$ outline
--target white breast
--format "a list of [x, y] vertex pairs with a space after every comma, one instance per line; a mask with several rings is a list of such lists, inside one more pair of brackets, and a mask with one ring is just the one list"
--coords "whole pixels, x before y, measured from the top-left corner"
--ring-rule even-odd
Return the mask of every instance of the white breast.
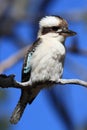
[[46, 80], [58, 80], [58, 77], [59, 79], [62, 75], [63, 71], [63, 65], [65, 53], [65, 48], [63, 44], [59, 42], [58, 42], [56, 38], [50, 38], [50, 41], [49, 38], [43, 38], [42, 41], [42, 43], [37, 47], [35, 52], [32, 57], [31, 62], [32, 69], [31, 74], [31, 78], [32, 82], [34, 82], [40, 80], [40, 81], [43, 80], [41, 81]]

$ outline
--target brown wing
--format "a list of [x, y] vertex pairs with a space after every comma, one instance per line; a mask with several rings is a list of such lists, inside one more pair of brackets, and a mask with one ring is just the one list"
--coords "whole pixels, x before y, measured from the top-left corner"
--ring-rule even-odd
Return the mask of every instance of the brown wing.
[[41, 43], [41, 39], [39, 39], [41, 38], [37, 39], [29, 49], [26, 55], [25, 54], [24, 62], [22, 70], [22, 82], [25, 82], [29, 80], [30, 79], [31, 71], [32, 67], [30, 66], [30, 62], [32, 58], [32, 56], [35, 51], [37, 46]]
[[[28, 90], [23, 90], [21, 91], [21, 95], [17, 105], [12, 115], [10, 122], [14, 124], [16, 124], [20, 119], [28, 103], [31, 104], [34, 99], [37, 95], [40, 90], [38, 90], [38, 88], [35, 90], [30, 89], [27, 91]], [[38, 39], [29, 49], [26, 55], [25, 56], [24, 62], [22, 70], [22, 82], [25, 82], [29, 80], [31, 72], [31, 68], [32, 69], [30, 65], [29, 64], [30, 61], [34, 52], [35, 52], [36, 47], [40, 44], [40, 39]]]

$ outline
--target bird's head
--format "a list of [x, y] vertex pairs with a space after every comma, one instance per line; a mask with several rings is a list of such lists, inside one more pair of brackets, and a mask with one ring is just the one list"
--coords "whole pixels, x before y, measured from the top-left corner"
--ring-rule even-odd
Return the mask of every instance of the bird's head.
[[44, 35], [48, 35], [47, 36], [49, 35], [51, 37], [56, 37], [60, 40], [58, 41], [63, 41], [66, 37], [71, 36], [77, 35], [75, 34], [77, 33], [68, 29], [68, 23], [65, 21], [67, 20], [65, 20], [59, 16], [47, 16], [43, 18], [42, 18], [39, 23], [39, 28], [40, 28], [38, 33], [38, 37], [40, 37]]

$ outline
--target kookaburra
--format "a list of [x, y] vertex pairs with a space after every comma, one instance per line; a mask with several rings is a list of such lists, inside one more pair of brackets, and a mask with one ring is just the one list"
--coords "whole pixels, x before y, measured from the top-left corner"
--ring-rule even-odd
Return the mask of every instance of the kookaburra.
[[17, 123], [22, 115], [23, 112], [28, 103], [30, 105], [35, 98], [42, 88], [45, 88], [53, 86], [55, 84], [48, 84], [47, 81], [58, 81], [58, 79], [62, 78], [64, 62], [65, 54], [66, 54], [65, 43], [66, 38], [70, 36], [74, 36], [76, 33], [68, 29], [68, 25], [66, 21], [66, 20], [59, 16], [46, 16], [41, 19], [39, 23], [39, 28], [37, 40], [32, 44], [27, 53], [25, 56], [22, 72], [22, 82], [30, 81], [31, 83], [35, 85], [29, 89], [25, 89], [21, 91], [21, 96], [16, 108], [15, 107], [15, 111], [13, 113], [11, 120], [12, 123]]

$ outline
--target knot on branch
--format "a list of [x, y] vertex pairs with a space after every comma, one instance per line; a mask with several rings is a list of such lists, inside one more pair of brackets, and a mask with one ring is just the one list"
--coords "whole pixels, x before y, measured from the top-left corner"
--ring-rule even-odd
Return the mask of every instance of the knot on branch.
[[7, 87], [7, 88], [12, 86], [13, 84], [14, 86], [14, 80], [15, 76], [16, 75], [12, 74], [8, 76], [4, 74], [0, 74], [0, 87], [4, 87], [3, 88]]

